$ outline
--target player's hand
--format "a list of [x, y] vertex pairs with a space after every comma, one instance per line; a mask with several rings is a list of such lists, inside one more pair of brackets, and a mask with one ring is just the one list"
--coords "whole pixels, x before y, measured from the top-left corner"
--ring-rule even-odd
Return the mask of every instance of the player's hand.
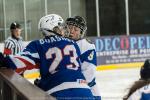
[[35, 79], [34, 81], [34, 85], [39, 86], [40, 80], [39, 79]]
[[7, 68], [7, 63], [3, 54], [0, 52], [0, 68]]

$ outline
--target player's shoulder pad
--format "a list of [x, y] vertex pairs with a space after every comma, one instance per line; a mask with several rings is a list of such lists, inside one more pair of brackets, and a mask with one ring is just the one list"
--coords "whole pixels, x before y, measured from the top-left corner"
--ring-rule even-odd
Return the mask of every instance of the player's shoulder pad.
[[88, 38], [86, 38], [86, 41], [91, 44], [95, 44]]
[[95, 45], [90, 43], [85, 39], [80, 39], [82, 40], [78, 40], [77, 43], [81, 51], [81, 53], [83, 53], [89, 50], [93, 50], [94, 49], [95, 51]]

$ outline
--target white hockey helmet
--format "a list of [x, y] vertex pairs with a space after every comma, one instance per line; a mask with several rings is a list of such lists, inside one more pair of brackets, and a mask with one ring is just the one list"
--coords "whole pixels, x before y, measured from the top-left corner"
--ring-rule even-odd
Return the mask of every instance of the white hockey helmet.
[[60, 25], [64, 23], [64, 21], [62, 17], [56, 14], [50, 14], [45, 16], [44, 16], [39, 20], [38, 27], [39, 30], [43, 32], [42, 33], [45, 35], [49, 35], [54, 33], [51, 32], [54, 32], [54, 28], [59, 26]]

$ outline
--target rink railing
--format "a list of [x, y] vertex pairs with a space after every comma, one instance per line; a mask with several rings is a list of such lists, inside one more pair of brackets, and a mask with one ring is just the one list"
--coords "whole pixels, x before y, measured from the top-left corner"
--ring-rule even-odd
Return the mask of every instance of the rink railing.
[[39, 88], [34, 85], [25, 79], [21, 76], [14, 72], [13, 70], [9, 69], [0, 69], [0, 100], [55, 100], [54, 98], [48, 95], [43, 91]]

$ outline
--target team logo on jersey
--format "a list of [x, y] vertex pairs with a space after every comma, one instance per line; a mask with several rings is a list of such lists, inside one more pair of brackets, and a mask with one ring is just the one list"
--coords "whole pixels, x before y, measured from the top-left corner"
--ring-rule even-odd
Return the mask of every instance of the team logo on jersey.
[[77, 79], [77, 82], [81, 84], [87, 84], [87, 81], [82, 79]]
[[88, 57], [88, 60], [92, 60], [94, 57], [94, 51], [92, 51]]

